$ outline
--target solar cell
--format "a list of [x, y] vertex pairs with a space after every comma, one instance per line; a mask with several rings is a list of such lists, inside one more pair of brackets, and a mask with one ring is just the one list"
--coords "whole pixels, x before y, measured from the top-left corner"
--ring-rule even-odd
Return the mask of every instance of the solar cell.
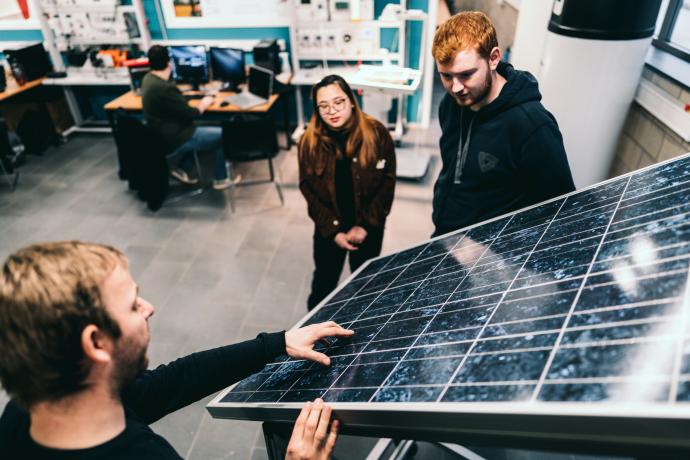
[[289, 409], [318, 396], [335, 403], [336, 411], [348, 412], [340, 403], [367, 403], [356, 407], [361, 419], [382, 410], [471, 413], [479, 410], [478, 402], [501, 403], [486, 409], [495, 414], [513, 410], [507, 403], [528, 404], [533, 412], [552, 413], [550, 407], [569, 413], [554, 403], [589, 403], [584, 410], [594, 414], [620, 415], [626, 412], [621, 403], [648, 403], [669, 411], [690, 399], [690, 344], [687, 284], [690, 255], [690, 157], [685, 156], [444, 236], [369, 262], [302, 321], [302, 326], [332, 319], [357, 332], [352, 338], [335, 340], [320, 348], [334, 360], [329, 368], [283, 357], [217, 397], [208, 407], [215, 416], [261, 419], [267, 415], [258, 408]]

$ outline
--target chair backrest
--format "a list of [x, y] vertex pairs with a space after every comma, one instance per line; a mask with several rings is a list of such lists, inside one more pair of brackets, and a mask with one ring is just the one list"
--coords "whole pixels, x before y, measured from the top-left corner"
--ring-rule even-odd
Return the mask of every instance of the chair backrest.
[[0, 117], [0, 161], [2, 165], [3, 169], [0, 173], [5, 172], [9, 174], [14, 171], [14, 166], [11, 160], [13, 153], [12, 147], [9, 140], [9, 134], [7, 126], [4, 118]]
[[138, 191], [141, 199], [147, 201], [148, 206], [153, 210], [160, 208], [168, 190], [168, 177], [169, 171], [165, 156], [167, 152], [161, 139], [157, 132], [144, 124], [141, 120], [120, 111], [115, 117], [115, 128], [113, 132], [121, 159], [126, 169], [129, 182], [131, 188]]
[[276, 129], [274, 121], [272, 117], [254, 117], [240, 116], [222, 123], [223, 134], [223, 145], [226, 158], [232, 161], [251, 161], [272, 158], [276, 156], [279, 150], [278, 146]]

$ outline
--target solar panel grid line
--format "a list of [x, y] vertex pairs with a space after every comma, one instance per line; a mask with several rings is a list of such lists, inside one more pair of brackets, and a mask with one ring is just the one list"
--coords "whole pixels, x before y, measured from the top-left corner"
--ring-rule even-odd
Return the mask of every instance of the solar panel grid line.
[[[546, 363], [542, 371], [538, 382], [529, 401], [536, 401], [539, 393], [547, 376], [556, 354], [563, 336], [565, 333], [565, 329], [574, 311], [580, 297], [585, 284], [586, 277], [591, 270], [591, 264], [573, 301], [570, 309], [567, 315], [555, 344], [547, 359]], [[607, 231], [611, 224], [615, 216], [615, 210], [610, 217], [609, 223], [601, 237], [601, 241], [592, 259], [592, 262], [596, 260], [600, 248], [605, 239]], [[632, 175], [627, 178], [625, 186], [620, 196], [617, 206], [620, 204], [626, 191], [632, 177]]]
[[[670, 320], [678, 317], [678, 315], [668, 315], [666, 316], [659, 316], [652, 318], [646, 318], [634, 319], [616, 322], [615, 325], [617, 327], [632, 325], [644, 324], [658, 322], [662, 322]], [[611, 327], [612, 323], [600, 323], [600, 324], [577, 326], [568, 326], [566, 329], [567, 332], [592, 330], [601, 329]]]
[[[664, 246], [657, 246], [657, 249], [649, 252], [643, 255], [651, 257], [660, 257], [659, 262], [681, 260], [690, 257], [690, 243], [674, 244]], [[611, 264], [622, 263], [628, 260], [636, 260], [630, 253], [625, 255], [615, 256], [600, 259], [592, 264], [593, 268], [591, 273], [599, 274], [615, 270], [615, 268], [610, 268]], [[644, 265], [644, 262], [636, 262], [640, 265]]]
[[[453, 295], [457, 289], [464, 281], [468, 277], [472, 270], [481, 259], [484, 254], [488, 251], [494, 241], [499, 237], [501, 233], [509, 224], [511, 219], [508, 219], [499, 233], [495, 237], [490, 244], [486, 245], [481, 254], [474, 260], [473, 264], [462, 279], [458, 283], [453, 291], [448, 296], [445, 302], [440, 305], [445, 305], [447, 302]], [[442, 309], [440, 309], [426, 325], [412, 344], [412, 347], [416, 343], [432, 323]], [[380, 385], [382, 385], [391, 378], [396, 368], [393, 368], [383, 380]], [[405, 357], [409, 353], [409, 349], [407, 350], [399, 362], [404, 361]], [[376, 393], [370, 398], [369, 403], [376, 397]], [[464, 241], [464, 238], [457, 242], [456, 246], [462, 241]], [[453, 251], [449, 251], [449, 256]]]
[[[439, 395], [436, 401], [441, 401], [447, 392], [449, 384], [454, 381], [458, 373], [465, 363], [472, 350], [476, 347], [476, 343], [478, 339], [482, 335], [488, 324], [490, 324], [491, 320], [505, 298], [507, 293], [520, 272], [520, 270], [518, 270], [515, 276], [506, 290], [502, 294], [498, 302], [485, 323], [471, 346], [467, 354], [459, 364], [451, 376], [443, 391]], [[541, 240], [548, 230], [555, 217], [559, 212], [557, 211], [550, 220], [548, 224], [533, 247], [532, 251], [538, 246]], [[531, 252], [522, 264], [521, 269], [525, 266], [531, 255]], [[557, 210], [562, 208], [566, 200], [564, 198]], [[491, 245], [487, 246], [487, 250], [489, 249]], [[506, 226], [510, 223], [510, 219], [506, 225]], [[554, 201], [555, 204], [558, 201]]]
[[[671, 270], [664, 272], [647, 274], [634, 278], [635, 281], [648, 280], [677, 274], [686, 273], [687, 271], [687, 267], [678, 269]], [[619, 282], [614, 280], [615, 281], [611, 281], [594, 284], [586, 284], [585, 282], [585, 287], [592, 288], [611, 286], [620, 284]], [[612, 273], [610, 272], [603, 272], [603, 274]], [[616, 271], [611, 271], [614, 273]], [[599, 273], [596, 274], [599, 275]]]
[[[642, 214], [634, 215], [621, 220], [617, 222], [620, 223], [628, 222], [647, 217], [664, 213], [673, 212], [673, 217], [682, 217], [686, 216], [689, 212], [677, 213], [678, 206], [668, 206], [660, 209], [656, 208], [652, 211], [646, 212]], [[633, 203], [628, 205], [625, 209], [626, 211], [628, 210], [633, 211], [643, 203]], [[652, 201], [653, 202], [658, 203], [658, 197], [654, 197], [649, 199], [650, 205]], [[683, 190], [674, 193], [679, 195], [684, 194], [688, 192], [688, 190]], [[658, 218], [654, 220], [662, 220]]]
[[461, 382], [453, 383], [449, 386], [454, 387], [471, 387], [494, 386], [517, 385], [532, 385], [536, 384], [537, 380], [506, 380], [504, 381], [495, 381], [473, 382]]
[[634, 381], [656, 383], [665, 382], [669, 381], [669, 377], [661, 375], [647, 375], [642, 377], [636, 376], [616, 376], [594, 377], [568, 378], [560, 379], [556, 381], [547, 382], [547, 383], [568, 384], [580, 384], [603, 383], [607, 384], [624, 383]]
[[[536, 335], [545, 335], [551, 333], [558, 333], [558, 328], [550, 331], [540, 331], [536, 333], [522, 334], [509, 335], [496, 338], [490, 338], [482, 340], [485, 342], [492, 342], [513, 338], [518, 338]], [[454, 342], [446, 342], [442, 345], [428, 345], [417, 347], [409, 347], [410, 349], [429, 348], [437, 348], [449, 345], [471, 343], [471, 341], [458, 341]], [[433, 355], [436, 357], [445, 357], [460, 356], [466, 353], [464, 352], [459, 354]], [[370, 354], [376, 354], [381, 352], [362, 352], [352, 356], [360, 356]], [[390, 349], [386, 351], [403, 351], [408, 350], [407, 346], [406, 348]], [[416, 358], [419, 359], [427, 359], [425, 358]], [[340, 355], [332, 355], [336, 357]], [[382, 360], [377, 362], [383, 362]], [[507, 350], [511, 349], [504, 349]]]
[[[628, 270], [649, 268], [652, 266], [659, 266], [667, 264], [679, 263], [682, 265], [683, 263], [687, 264], [690, 259], [690, 254], [682, 254], [661, 259], [657, 259], [652, 263], [646, 261], [642, 261], [632, 264], [628, 264], [623, 267], [615, 267], [604, 270], [596, 270], [593, 268], [589, 276], [601, 276], [612, 275], [614, 276], [618, 273], [625, 272]], [[621, 257], [614, 259], [606, 259], [613, 261], [619, 261], [628, 257]], [[661, 273], [670, 273], [668, 271]]]
[[667, 304], [670, 300], [671, 302], [679, 297], [671, 297], [667, 298], [656, 299], [630, 303], [623, 305], [617, 305], [606, 307], [601, 307], [577, 311], [574, 315], [579, 316], [590, 314], [603, 313], [637, 308], [650, 307]]
[[[619, 228], [617, 221], [613, 233], [612, 231], [611, 235], [621, 234], [616, 238], [612, 238], [606, 241], [613, 242], [623, 239], [627, 239], [629, 237], [625, 236], [625, 232], [629, 232], [634, 229], [648, 227], [653, 224], [668, 223], [679, 220], [680, 217], [687, 217], [687, 213], [679, 215], [674, 215], [666, 218], [648, 221], [626, 227]], [[689, 223], [686, 221], [680, 221], [674, 225], [670, 225], [667, 227], [660, 230], [651, 230], [645, 233], [657, 233], [667, 228], [671, 228], [680, 227]]]
[[585, 348], [594, 347], [603, 347], [611, 345], [635, 345], [660, 342], [667, 342], [675, 339], [676, 335], [667, 336], [659, 335], [660, 336], [631, 337], [618, 339], [596, 340], [588, 342], [572, 343], [560, 344], [558, 348], [567, 349]]
[[659, 221], [646, 222], [635, 226], [622, 229], [616, 229], [608, 235], [610, 236], [605, 242], [608, 246], [625, 240], [629, 240], [631, 236], [646, 237], [654, 237], [661, 242], [663, 237], [668, 235], [670, 231], [675, 231], [683, 229], [687, 230], [689, 226], [690, 222], [685, 222], [673, 223], [671, 219], [666, 219]]
[[686, 279], [685, 292], [683, 299], [681, 310], [681, 318], [677, 328], [679, 328], [674, 363], [672, 374], [671, 385], [668, 402], [671, 403], [675, 402], [677, 398], [678, 382], [681, 371], [683, 355], [683, 350], [685, 343], [685, 339], [687, 336], [687, 327], [690, 316], [689, 310], [690, 308], [690, 270], [688, 270], [688, 274]]
[[[333, 383], [328, 387], [324, 393], [329, 391], [330, 390], [331, 390], [342, 374], [344, 374], [351, 365], [352, 364], [348, 364], [341, 374], [333, 380]], [[376, 299], [377, 298], [385, 291], [385, 289], [381, 291], [380, 291], [379, 295], [375, 298], [373, 299], [370, 305], [374, 303]], [[369, 282], [373, 281], [375, 274], [371, 279], [360, 288], [361, 291]], [[291, 391], [289, 390], [300, 381], [298, 378], [293, 384], [287, 391]], [[391, 262], [395, 259], [391, 259], [388, 263], [384, 265], [381, 269], [382, 270]], [[465, 238], [464, 237], [457, 241], [456, 245]], [[394, 279], [390, 281], [389, 285], [393, 283], [396, 280]], [[403, 269], [396, 277], [401, 275], [404, 271]], [[347, 301], [343, 307], [340, 308], [346, 308], [348, 302]], [[364, 312], [363, 312], [356, 318], [361, 318]], [[413, 260], [414, 261], [423, 251], [418, 254], [417, 255]], [[369, 343], [372, 341], [370, 339]], [[441, 262], [440, 260], [439, 263]], [[385, 322], [384, 325], [385, 327]]]
[[[673, 195], [679, 194], [686, 192], [690, 189], [690, 181], [686, 181], [681, 183], [659, 188], [624, 200], [621, 209], [625, 210], [631, 207], [641, 205], [639, 204], [647, 203], [654, 201], [659, 197], [668, 198], [673, 197]], [[675, 189], [675, 191], [668, 193], [669, 191]]]
[[549, 350], [553, 347], [549, 346], [543, 346], [539, 347], [519, 348], [512, 348], [501, 349], [493, 351], [477, 352], [471, 352], [467, 353], [468, 355], [477, 356], [502, 355], [500, 354], [519, 352], [523, 352], [540, 351]]

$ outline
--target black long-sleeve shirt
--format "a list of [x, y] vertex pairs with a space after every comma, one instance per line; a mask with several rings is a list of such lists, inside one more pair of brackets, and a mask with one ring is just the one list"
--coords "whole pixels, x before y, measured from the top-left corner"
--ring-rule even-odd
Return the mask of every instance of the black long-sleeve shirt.
[[201, 113], [195, 108], [191, 107], [173, 81], [166, 81], [151, 73], [147, 73], [142, 80], [142, 103], [144, 116], [148, 124], [157, 131], [165, 143], [167, 148], [171, 151], [182, 145], [191, 138], [195, 131], [194, 121]]
[[277, 356], [285, 352], [284, 332], [269, 334], [260, 334], [256, 339], [192, 354], [145, 372], [122, 392], [122, 402], [125, 410], [126, 424], [125, 430], [111, 440], [92, 448], [69, 450], [46, 448], [33, 441], [29, 435], [30, 419], [29, 413], [21, 408], [13, 401], [8, 402], [0, 419], [0, 457], [4, 459], [26, 459], [39, 460], [44, 459], [79, 460], [94, 459], [181, 459], [179, 455], [165, 439], [151, 430], [148, 425], [171, 413], [248, 376], [258, 371]]

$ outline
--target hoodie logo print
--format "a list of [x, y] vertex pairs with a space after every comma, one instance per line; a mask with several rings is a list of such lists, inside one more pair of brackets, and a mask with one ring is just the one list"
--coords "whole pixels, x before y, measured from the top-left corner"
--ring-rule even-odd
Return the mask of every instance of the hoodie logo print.
[[486, 173], [495, 169], [499, 162], [498, 158], [486, 152], [480, 151], [478, 157], [478, 161], [480, 169], [482, 173]]

